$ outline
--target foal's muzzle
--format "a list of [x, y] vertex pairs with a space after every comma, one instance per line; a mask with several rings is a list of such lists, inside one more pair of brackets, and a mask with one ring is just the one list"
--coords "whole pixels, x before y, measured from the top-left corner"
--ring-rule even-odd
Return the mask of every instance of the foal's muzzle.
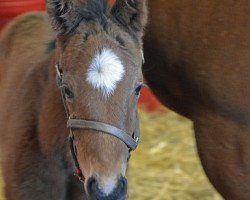
[[126, 178], [122, 177], [118, 180], [115, 188], [108, 194], [105, 193], [105, 191], [103, 191], [96, 178], [95, 177], [91, 177], [87, 182], [87, 189], [89, 197], [90, 200], [125, 200], [127, 196], [127, 182]]

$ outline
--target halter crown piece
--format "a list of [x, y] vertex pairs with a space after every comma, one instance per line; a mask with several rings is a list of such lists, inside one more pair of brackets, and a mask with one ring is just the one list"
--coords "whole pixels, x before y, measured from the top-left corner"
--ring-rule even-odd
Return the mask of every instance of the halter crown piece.
[[[65, 91], [63, 87], [62, 80], [63, 73], [60, 67], [59, 63], [56, 63], [56, 71], [57, 73], [56, 78], [57, 84], [60, 90], [64, 107], [66, 115], [68, 120], [67, 122], [67, 126], [70, 130], [69, 139], [70, 149], [72, 156], [76, 169], [76, 175], [79, 179], [79, 180], [83, 182], [85, 181], [85, 177], [84, 177], [79, 165], [77, 158], [77, 151], [76, 147], [74, 143], [74, 138], [73, 129], [89, 129], [102, 132], [110, 135], [115, 137], [119, 139], [127, 145], [129, 153], [129, 156], [132, 150], [135, 150], [139, 143], [140, 139], [139, 121], [138, 118], [137, 109], [135, 109], [136, 113], [136, 121], [134, 125], [134, 131], [132, 135], [128, 134], [124, 131], [114, 126], [102, 122], [86, 120], [82, 119], [71, 119], [66, 101]], [[135, 104], [136, 108], [137, 104]]]

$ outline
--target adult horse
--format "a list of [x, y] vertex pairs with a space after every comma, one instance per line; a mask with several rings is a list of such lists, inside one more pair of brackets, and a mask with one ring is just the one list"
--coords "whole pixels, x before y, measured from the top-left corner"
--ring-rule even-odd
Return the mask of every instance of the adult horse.
[[[118, 0], [111, 10], [105, 0], [74, 1], [60, 0], [47, 0], [49, 17], [44, 13], [35, 13], [22, 16], [16, 19], [3, 31], [0, 41], [1, 74], [0, 118], [1, 152], [2, 166], [5, 185], [6, 200], [49, 200], [83, 199], [83, 184], [79, 184], [72, 176], [74, 161], [80, 178], [85, 177], [85, 188], [88, 198], [102, 200], [125, 199], [127, 194], [127, 181], [125, 176], [129, 151], [135, 149], [138, 143], [139, 130], [137, 117], [136, 106], [143, 78], [141, 68], [142, 60], [142, 42], [143, 28], [147, 20], [146, 2], [142, 0], [124, 1]], [[69, 150], [67, 138], [69, 133], [65, 124], [71, 129], [70, 142], [72, 156]], [[56, 33], [50, 29], [49, 18], [52, 23]], [[69, 118], [67, 123], [66, 113]]]
[[222, 195], [225, 199], [236, 200], [250, 200], [250, 194], [250, 22], [250, 1], [240, 0], [236, 1], [232, 0], [203, 0], [199, 1], [191, 0], [184, 1], [178, 0], [150, 0], [149, 5], [149, 24], [145, 37], [145, 60], [146, 66], [142, 69], [147, 82], [161, 102], [181, 114], [193, 120], [198, 152], [206, 174], [214, 186]]

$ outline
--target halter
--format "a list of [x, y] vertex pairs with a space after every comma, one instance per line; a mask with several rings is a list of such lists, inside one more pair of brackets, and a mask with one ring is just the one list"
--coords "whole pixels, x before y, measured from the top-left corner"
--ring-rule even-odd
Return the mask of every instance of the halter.
[[73, 130], [76, 129], [88, 129], [102, 132], [115, 137], [119, 139], [124, 143], [126, 144], [128, 148], [129, 154], [128, 160], [129, 160], [130, 154], [131, 151], [136, 149], [138, 145], [140, 140], [140, 136], [139, 123], [137, 109], [137, 104], [135, 104], [136, 120], [135, 124], [134, 125], [134, 130], [132, 135], [128, 134], [124, 131], [116, 127], [106, 123], [81, 119], [71, 119], [70, 116], [69, 110], [66, 101], [66, 97], [64, 88], [62, 82], [63, 71], [60, 68], [59, 63], [56, 63], [56, 70], [57, 74], [56, 76], [57, 84], [60, 90], [63, 103], [66, 115], [68, 120], [67, 123], [67, 128], [69, 128], [70, 129], [69, 140], [70, 149], [72, 156], [76, 169], [76, 174], [75, 174], [79, 179], [80, 181], [84, 182], [85, 178], [80, 168], [77, 158], [77, 151], [76, 147], [74, 143], [74, 137]]

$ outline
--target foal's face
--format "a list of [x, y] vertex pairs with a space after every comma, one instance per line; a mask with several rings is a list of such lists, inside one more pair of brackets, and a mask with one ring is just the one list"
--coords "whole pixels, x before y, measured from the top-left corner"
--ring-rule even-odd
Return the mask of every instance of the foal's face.
[[[66, 88], [66, 98], [70, 113], [72, 118], [82, 119], [103, 122], [117, 127], [132, 135], [135, 128], [137, 99], [138, 100], [143, 79], [141, 68], [142, 62], [141, 45], [135, 43], [131, 36], [123, 31], [114, 31], [111, 27], [110, 33], [99, 28], [98, 24], [81, 25], [77, 32], [70, 38], [61, 54], [61, 63], [63, 74], [63, 83]], [[95, 179], [104, 193], [111, 193], [117, 186], [117, 182], [122, 180], [126, 184], [124, 179], [127, 166], [128, 148], [122, 141], [112, 136], [93, 130], [79, 129], [74, 131], [76, 145], [79, 163], [84, 175], [88, 179]]]
[[[117, 0], [115, 6], [111, 9], [106, 9], [104, 5], [107, 5], [105, 0], [76, 0], [72, 1], [64, 0], [47, 0], [48, 6], [48, 13], [58, 33], [57, 57], [63, 72], [63, 84], [65, 88], [67, 107], [72, 118], [102, 122], [116, 127], [131, 135], [135, 129], [136, 111], [136, 106], [143, 80], [141, 68], [143, 58], [141, 37], [147, 16], [146, 7], [146, 0]], [[90, 199], [107, 200], [115, 199], [122, 200], [126, 198], [127, 188], [127, 182], [125, 176], [127, 166], [128, 152], [128, 147], [120, 140], [110, 135], [95, 130], [79, 129], [75, 129], [74, 132], [77, 151], [77, 158], [84, 176], [86, 177], [85, 187]]]

